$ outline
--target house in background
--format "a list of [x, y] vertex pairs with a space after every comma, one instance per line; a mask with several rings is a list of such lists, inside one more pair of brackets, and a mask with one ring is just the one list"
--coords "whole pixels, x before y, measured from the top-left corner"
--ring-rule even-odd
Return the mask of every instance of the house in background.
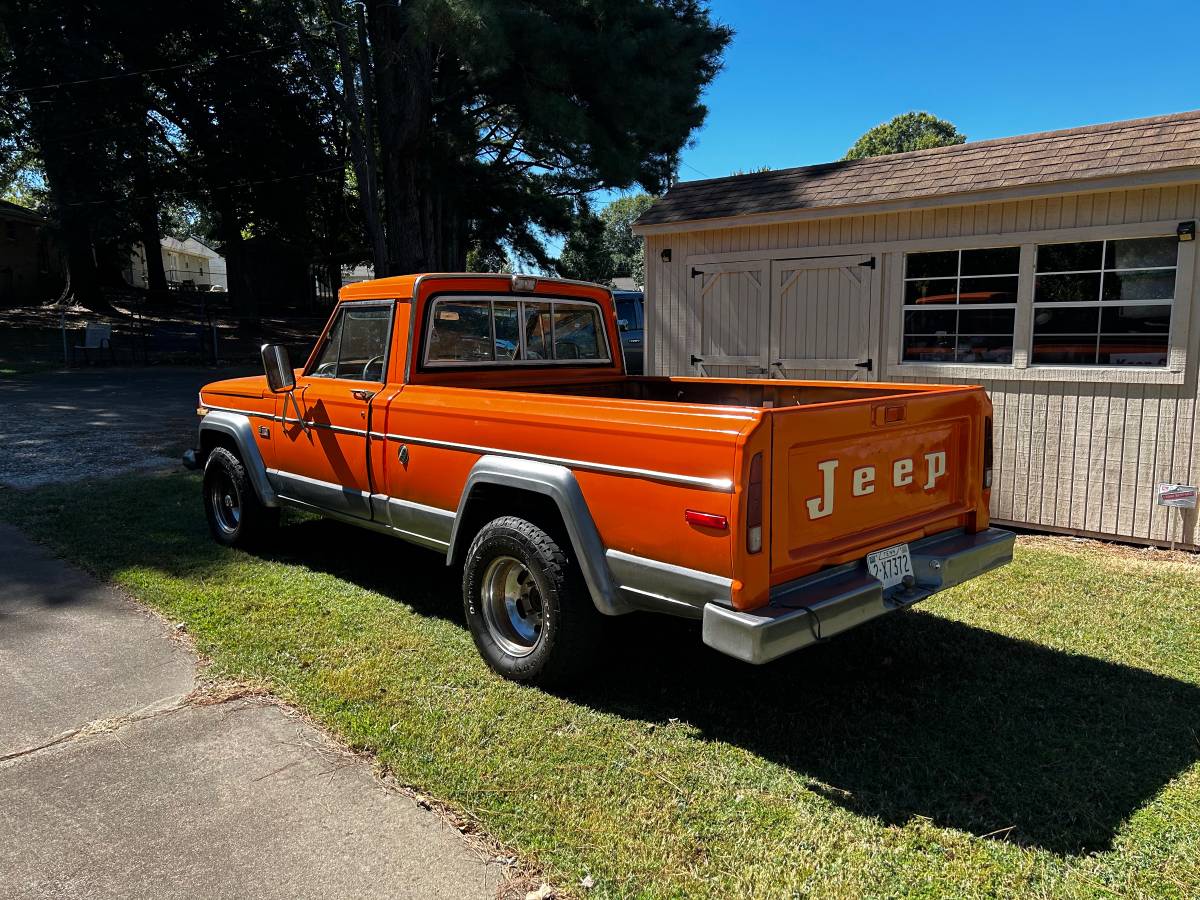
[[646, 370], [648, 374], [982, 384], [993, 398], [996, 457], [991, 513], [997, 522], [1142, 542], [1200, 544], [1195, 510], [1179, 511], [1156, 505], [1158, 482], [1200, 484], [1200, 281], [1196, 276], [1196, 221], [1200, 214], [1200, 111], [859, 160], [676, 184], [635, 225], [646, 249]]
[[[160, 251], [166, 278], [170, 287], [186, 289], [190, 288], [227, 291], [228, 285], [225, 258], [194, 237], [181, 240], [165, 236], [161, 241]], [[135, 287], [148, 288], [148, 280], [144, 245], [137, 243], [132, 249], [130, 267], [126, 273], [126, 280]]]
[[44, 218], [31, 210], [7, 201], [0, 201], [0, 306], [11, 306], [27, 303], [38, 303], [54, 299], [62, 289], [65, 269], [63, 259], [57, 245], [51, 238]]

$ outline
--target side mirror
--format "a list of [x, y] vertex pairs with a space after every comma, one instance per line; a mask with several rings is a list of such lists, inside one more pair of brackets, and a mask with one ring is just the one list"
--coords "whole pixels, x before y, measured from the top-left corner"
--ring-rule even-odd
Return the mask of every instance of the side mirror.
[[287, 349], [281, 344], [264, 344], [261, 349], [261, 355], [264, 369], [270, 390], [275, 393], [286, 393], [295, 389], [295, 375], [292, 367]]
[[621, 318], [617, 320], [620, 332], [624, 332], [629, 330], [629, 320]]

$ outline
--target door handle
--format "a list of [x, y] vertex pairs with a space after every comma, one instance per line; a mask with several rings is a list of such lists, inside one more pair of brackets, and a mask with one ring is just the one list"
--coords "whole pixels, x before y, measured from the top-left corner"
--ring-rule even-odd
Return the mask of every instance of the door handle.
[[367, 402], [371, 400], [375, 393], [374, 391], [363, 389], [352, 389], [350, 393], [356, 399], [365, 402]]

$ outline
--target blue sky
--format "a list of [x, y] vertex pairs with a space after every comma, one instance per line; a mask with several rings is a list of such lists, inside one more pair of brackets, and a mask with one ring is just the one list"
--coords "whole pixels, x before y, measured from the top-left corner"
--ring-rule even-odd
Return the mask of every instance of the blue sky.
[[713, 0], [713, 16], [737, 30], [721, 72], [707, 94], [708, 119], [683, 157], [680, 180], [725, 176], [738, 169], [805, 165], [838, 159], [863, 131], [904, 111], [925, 110], [952, 121], [970, 141], [1200, 108], [1200, 14], [1193, 3], [873, 3], [802, 3]]

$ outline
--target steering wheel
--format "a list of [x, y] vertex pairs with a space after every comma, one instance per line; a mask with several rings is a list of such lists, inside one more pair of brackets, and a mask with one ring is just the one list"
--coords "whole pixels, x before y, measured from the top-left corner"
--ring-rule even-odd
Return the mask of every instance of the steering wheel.
[[332, 362], [328, 362], [318, 365], [318, 366], [313, 373], [314, 376], [321, 377], [336, 377], [336, 363]]
[[368, 381], [375, 380], [369, 377], [369, 370], [378, 362], [381, 366], [380, 377], [382, 377], [382, 368], [383, 356], [374, 356], [369, 359], [363, 367], [362, 378], [363, 381]]

